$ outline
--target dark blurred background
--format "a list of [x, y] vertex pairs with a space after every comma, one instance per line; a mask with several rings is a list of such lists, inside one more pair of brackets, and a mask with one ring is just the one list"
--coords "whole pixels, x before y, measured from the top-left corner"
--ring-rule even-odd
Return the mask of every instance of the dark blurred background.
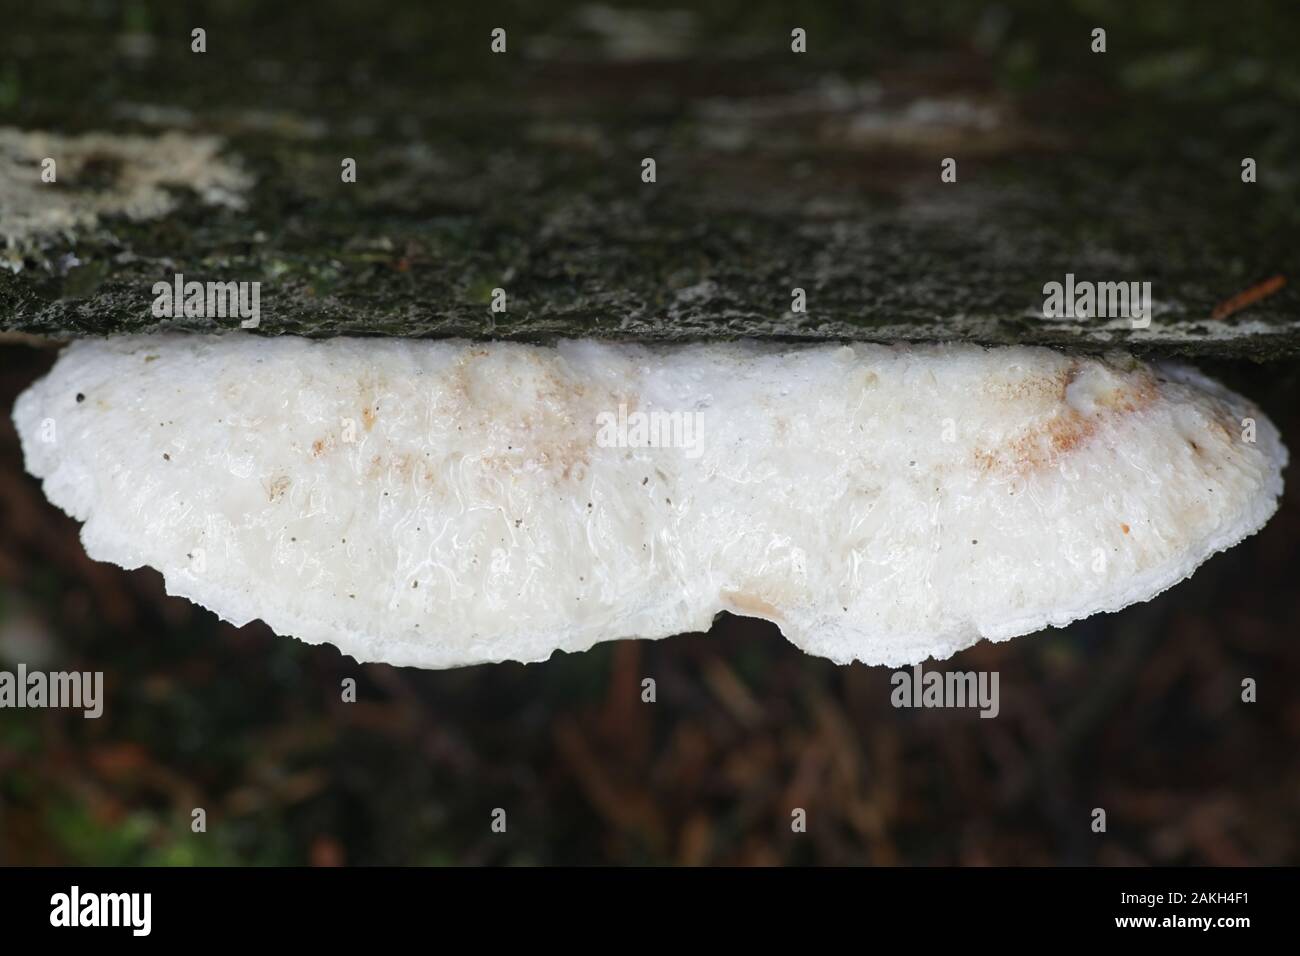
[[[893, 709], [888, 668], [840, 667], [795, 650], [768, 624], [722, 614], [710, 632], [651, 642], [620, 642], [530, 665], [502, 664], [435, 673], [365, 664], [273, 634], [259, 622], [237, 630], [163, 589], [154, 570], [125, 571], [86, 558], [76, 523], [48, 504], [24, 468], [8, 412], [16, 395], [53, 363], [53, 346], [0, 344], [0, 665], [104, 671], [107, 706], [97, 721], [71, 711], [0, 710], [0, 863], [127, 864], [1294, 864], [1300, 861], [1300, 588], [1300, 507], [1292, 490], [1265, 531], [1204, 565], [1192, 579], [1149, 603], [1001, 645], [982, 643], [937, 667], [1000, 672], [1001, 715], [988, 721], [971, 711]], [[534, 41], [534, 78], [563, 105], [591, 88], [634, 90], [664, 129], [697, 97], [763, 88], [765, 57], [783, 58], [791, 24], [807, 27], [822, 56], [812, 71], [995, 96], [1038, 124], [1068, 126], [1072, 109], [1104, 110], [1111, 157], [1146, 154], [1156, 122], [1178, 122], [1194, 143], [1221, 133], [1247, 139], [1273, 180], [1241, 217], [1224, 216], [1221, 230], [1242, 242], [1241, 287], [1295, 258], [1278, 240], [1294, 225], [1300, 19], [1293, 6], [1094, 2], [759, 4], [720, 0], [692, 5], [690, 35], [712, 37], [735, 58], [719, 65], [708, 42], [673, 48], [673, 19], [638, 39], [601, 11], [634, 9], [625, 4], [426, 5], [85, 3], [1, 4], [8, 34], [0, 44], [0, 125], [80, 129], [169, 76], [166, 57], [133, 67], [141, 37], [186, 36], [192, 22], [241, 27], [249, 60], [281, 65], [188, 84], [180, 74], [160, 96], [199, 111], [215, 85], [248, 84], [232, 96], [245, 107], [273, 93], [304, 115], [354, 109], [365, 96], [417, 103], [479, 96], [489, 114], [491, 82], [466, 64], [458, 30], [478, 41], [499, 21]], [[1293, 449], [1300, 446], [1300, 363], [1226, 344], [1220, 357], [1203, 348], [1197, 364], [1263, 405]], [[1084, 38], [1092, 23], [1105, 23], [1123, 67], [1095, 77]], [[103, 48], [102, 87], [65, 87], [61, 62]], [[1090, 227], [1067, 219], [1051, 228], [1086, 245]], [[791, 833], [791, 808], [807, 809], [807, 833]], [[1244, 677], [1258, 680], [1258, 703], [1240, 701]], [[207, 833], [190, 832], [192, 808], [206, 808]], [[1107, 809], [1108, 832], [1091, 832], [1092, 808]], [[641, 703], [642, 678], [657, 680], [657, 703]], [[342, 703], [340, 683], [355, 677], [359, 701]], [[508, 832], [491, 833], [491, 812], [507, 809]], [[25, 294], [6, 289], [0, 307], [20, 308]], [[275, 140], [255, 162], [276, 162]]]

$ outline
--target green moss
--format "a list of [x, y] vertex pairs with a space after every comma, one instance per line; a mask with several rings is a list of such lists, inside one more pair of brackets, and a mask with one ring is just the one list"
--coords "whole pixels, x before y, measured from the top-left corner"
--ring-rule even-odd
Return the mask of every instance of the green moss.
[[[18, 273], [0, 271], [0, 329], [58, 336], [220, 326], [205, 320], [155, 321], [150, 313], [152, 283], [180, 271], [188, 278], [262, 282], [262, 334], [474, 336], [541, 340], [574, 334], [669, 340], [750, 335], [794, 339], [944, 338], [1265, 358], [1296, 353], [1300, 322], [1294, 285], [1241, 315], [1252, 325], [1207, 324], [1215, 303], [1287, 267], [1300, 230], [1289, 159], [1296, 152], [1300, 73], [1275, 30], [1261, 31], [1250, 58], [1215, 45], [1219, 15], [1190, 13], [1179, 20], [1126, 12], [1105, 57], [1087, 53], [1088, 25], [1109, 15], [1105, 4], [1079, 3], [1049, 14], [1032, 3], [1008, 3], [1004, 19], [980, 19], [942, 5], [867, 5], [860, 33], [843, 28], [844, 10], [809, 8], [810, 54], [788, 55], [788, 16], [773, 5], [703, 4], [683, 57], [656, 63], [611, 61], [602, 39], [562, 6], [428, 12], [414, 6], [377, 18], [342, 0], [331, 0], [319, 30], [267, 5], [228, 3], [204, 12], [210, 53], [189, 54], [190, 15], [142, 0], [122, 14], [131, 33], [152, 38], [152, 53], [129, 55], [107, 40], [123, 23], [110, 17], [64, 22], [57, 11], [39, 14], [12, 46], [0, 98], [59, 41], [67, 67], [15, 110], [20, 125], [63, 130], [157, 131], [155, 117], [221, 136], [257, 181], [245, 211], [214, 210], [190, 195], [176, 214], [154, 222], [107, 221], [87, 235], [50, 237]], [[1082, 278], [1152, 280], [1161, 336], [1098, 338], [1098, 323], [1051, 324], [1033, 319], [1045, 283], [1070, 271]], [[1010, 104], [994, 133], [955, 126], [932, 143], [905, 126], [907, 103], [958, 99]], [[979, 49], [958, 79], [932, 54], [970, 46]], [[508, 24], [512, 54], [487, 54], [487, 29]], [[847, 92], [876, 82], [884, 98], [844, 106]], [[1260, 160], [1259, 184], [1240, 183], [1240, 152]], [[938, 183], [938, 158], [959, 157], [959, 183]], [[507, 288], [510, 311], [493, 317], [485, 307], [495, 286]], [[640, 158], [655, 155], [660, 181], [640, 183]], [[793, 286], [808, 290], [808, 314], [788, 312]], [[340, 183], [339, 159], [357, 158], [358, 182]], [[238, 55], [225, 39], [238, 30]]]

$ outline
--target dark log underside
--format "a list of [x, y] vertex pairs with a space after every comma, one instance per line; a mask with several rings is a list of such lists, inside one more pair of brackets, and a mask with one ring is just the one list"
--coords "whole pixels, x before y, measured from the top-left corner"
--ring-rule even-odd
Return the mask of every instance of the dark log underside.
[[[791, 16], [761, 7], [738, 19], [725, 2], [670, 16], [574, 5], [372, 15], [336, 0], [306, 23], [261, 4], [230, 3], [203, 19], [147, 3], [98, 19], [36, 4], [1, 38], [0, 123], [24, 132], [219, 135], [223, 160], [251, 175], [243, 209], [208, 204], [182, 184], [169, 184], [174, 210], [140, 220], [118, 213], [11, 239], [0, 268], [0, 331], [55, 338], [151, 330], [237, 328], [238, 319], [155, 318], [152, 284], [172, 278], [261, 282], [261, 334], [466, 336], [534, 340], [580, 335], [659, 340], [752, 336], [789, 339], [960, 340], [1256, 359], [1293, 355], [1300, 346], [1300, 296], [1294, 282], [1225, 318], [1210, 318], [1217, 304], [1291, 268], [1296, 242], [1297, 71], [1281, 38], [1246, 52], [1213, 46], [1216, 24], [1189, 13], [1183, 36], [1168, 37], [1136, 14], [1111, 24], [1107, 54], [1089, 53], [1091, 20], [1072, 11], [1037, 11], [1031, 3], [1008, 5], [1008, 22], [889, 13], [886, 5], [863, 4], [861, 32], [845, 28], [845, 12]], [[1043, 285], [1068, 274], [1090, 281], [1151, 282], [1154, 315], [1147, 330], [1101, 318], [1044, 320]], [[57, 184], [14, 186], [29, 159], [0, 153], [4, 233], [22, 187], [64, 191], [63, 202], [113, 209], [112, 194], [131, 186], [131, 168], [109, 155], [63, 163]], [[190, 29], [205, 18], [208, 53], [190, 53]], [[791, 25], [809, 30], [809, 53], [790, 53]], [[508, 52], [490, 53], [489, 31], [507, 27]], [[507, 312], [493, 315], [488, 304], [494, 287], [507, 290]], [[357, 159], [357, 183], [340, 182], [342, 158]], [[957, 183], [939, 181], [944, 157], [957, 159]], [[1256, 159], [1259, 182], [1242, 183], [1242, 158]], [[790, 312], [794, 287], [806, 291], [807, 313]], [[642, 158], [655, 158], [657, 182], [642, 183]]]

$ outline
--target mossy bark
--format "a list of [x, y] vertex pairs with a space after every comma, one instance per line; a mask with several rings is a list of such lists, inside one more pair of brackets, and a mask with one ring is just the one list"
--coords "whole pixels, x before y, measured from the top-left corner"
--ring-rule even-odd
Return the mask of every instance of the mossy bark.
[[[228, 3], [188, 16], [155, 2], [72, 22], [38, 9], [5, 37], [0, 107], [11, 126], [66, 132], [217, 134], [254, 181], [243, 209], [212, 207], [182, 189], [176, 211], [151, 221], [107, 216], [92, 228], [46, 234], [0, 274], [0, 330], [58, 337], [168, 329], [237, 328], [238, 319], [154, 318], [152, 284], [182, 272], [187, 279], [261, 282], [260, 334], [465, 336], [533, 340], [582, 335], [671, 341], [744, 335], [788, 339], [957, 340], [1264, 359], [1300, 351], [1300, 300], [1294, 283], [1227, 319], [1210, 319], [1215, 304], [1275, 274], [1289, 275], [1300, 230], [1294, 175], [1297, 89], [1284, 44], [1252, 61], [1265, 82], [1213, 54], [1214, 23], [1190, 15], [1176, 36], [1138, 20], [1112, 32], [1110, 53], [1089, 53], [1089, 16], [1056, 11], [1051, 31], [1036, 26], [1034, 4], [1011, 3], [1012, 26], [981, 40], [982, 20], [934, 11], [932, 20], [870, 4], [851, 14], [815, 6], [798, 18], [809, 33], [809, 53], [791, 54], [788, 17], [761, 6], [742, 18], [721, 1], [676, 19], [621, 12], [612, 24], [579, 5], [466, 10], [436, 15], [417, 5], [383, 16], [334, 0], [303, 21], [264, 4]], [[1137, 331], [1105, 319], [1043, 320], [1043, 285], [1071, 274], [1092, 281], [1151, 281], [1155, 308], [1151, 328]], [[105, 166], [46, 188], [97, 191], [122, 188], [122, 171]], [[507, 53], [490, 53], [489, 31], [507, 27]], [[190, 52], [192, 27], [207, 29], [207, 54]], [[1257, 159], [1258, 183], [1241, 181], [1243, 157]], [[957, 182], [940, 182], [943, 158], [957, 159]], [[357, 160], [357, 182], [341, 182], [342, 158]], [[492, 289], [506, 289], [507, 312], [489, 310]], [[806, 290], [807, 312], [791, 312], [792, 289]], [[642, 182], [643, 158], [655, 158], [657, 182]], [[1060, 49], [1025, 44], [1029, 37], [1059, 37]]]

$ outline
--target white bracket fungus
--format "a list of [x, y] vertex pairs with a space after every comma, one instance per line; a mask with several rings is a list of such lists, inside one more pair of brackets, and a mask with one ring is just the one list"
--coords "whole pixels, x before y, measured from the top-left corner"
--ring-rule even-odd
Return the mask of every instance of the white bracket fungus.
[[48, 499], [81, 521], [88, 554], [130, 568], [148, 564], [162, 571], [168, 588], [239, 624], [260, 617], [279, 633], [335, 645], [360, 660], [438, 668], [505, 659], [532, 661], [619, 637], [653, 638], [706, 628], [722, 609], [772, 620], [799, 648], [835, 660], [899, 666], [948, 656], [982, 638], [1002, 640], [1148, 599], [1187, 577], [1201, 561], [1261, 528], [1275, 510], [1287, 455], [1274, 427], [1258, 409], [1187, 366], [1066, 355], [1039, 347], [711, 344], [659, 347], [568, 341], [553, 347], [449, 341], [265, 338], [234, 335], [129, 337], [75, 342], [19, 400], [14, 413], [29, 471], [42, 478]]

